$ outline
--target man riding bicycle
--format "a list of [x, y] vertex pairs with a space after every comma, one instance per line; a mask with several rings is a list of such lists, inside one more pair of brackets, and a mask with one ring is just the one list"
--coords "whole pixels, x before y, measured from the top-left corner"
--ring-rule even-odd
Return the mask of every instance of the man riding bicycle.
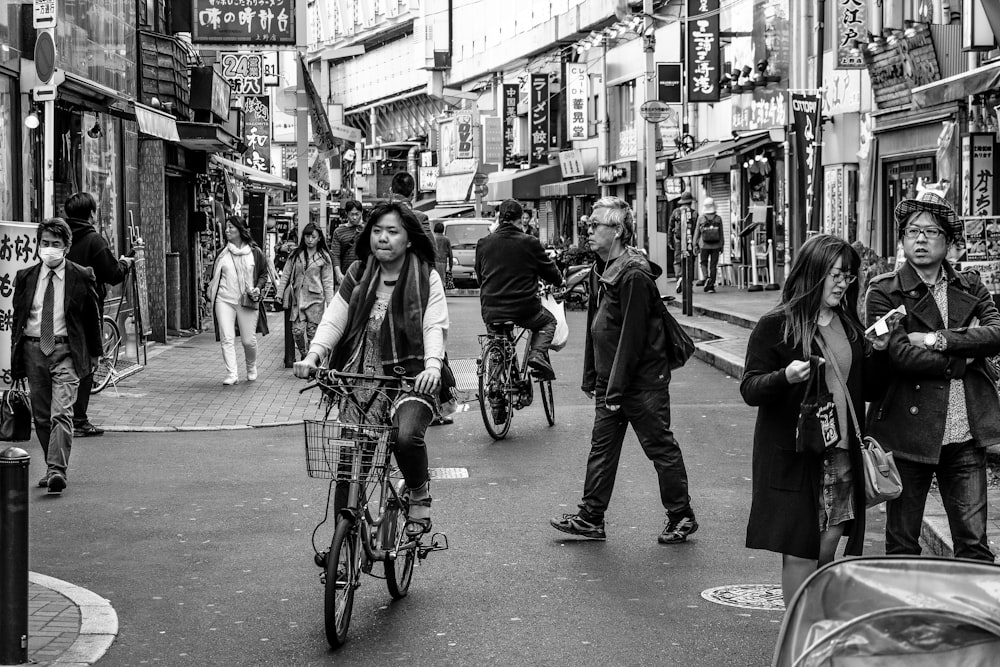
[[538, 281], [542, 280], [557, 287], [563, 285], [563, 278], [553, 260], [547, 256], [539, 240], [519, 228], [523, 209], [517, 201], [510, 199], [502, 202], [499, 208], [499, 225], [495, 232], [479, 240], [476, 250], [475, 271], [479, 279], [482, 318], [487, 327], [495, 323], [510, 321], [532, 332], [527, 364], [542, 380], [555, 380], [555, 375], [547, 354], [556, 329], [556, 318], [542, 306], [538, 294]]

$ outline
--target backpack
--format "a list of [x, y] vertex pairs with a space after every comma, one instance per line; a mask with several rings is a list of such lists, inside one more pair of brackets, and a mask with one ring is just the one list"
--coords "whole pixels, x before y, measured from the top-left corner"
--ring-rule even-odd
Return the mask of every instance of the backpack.
[[706, 217], [702, 225], [701, 240], [706, 243], [717, 243], [722, 241], [722, 228], [721, 221], [714, 216], [711, 218]]

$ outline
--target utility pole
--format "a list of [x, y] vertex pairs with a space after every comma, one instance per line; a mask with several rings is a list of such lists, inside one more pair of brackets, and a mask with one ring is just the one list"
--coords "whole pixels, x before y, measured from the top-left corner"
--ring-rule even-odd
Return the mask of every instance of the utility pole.
[[[824, 178], [824, 172], [822, 159], [823, 135], [823, 104], [824, 70], [825, 8], [826, 4], [825, 0], [817, 0], [816, 33], [816, 94], [819, 105], [818, 122], [815, 131], [815, 153], [816, 169], [813, 187], [813, 200], [810, 204], [810, 220], [806, 221], [808, 230], [818, 233], [820, 229], [819, 221], [822, 214], [823, 198], [817, 194], [825, 191], [823, 182]], [[814, 219], [818, 224], [813, 224]]]
[[[660, 243], [653, 244], [653, 240], [658, 239], [657, 232], [656, 141], [657, 123], [644, 120], [645, 146], [645, 190], [646, 198], [645, 239], [640, 237], [639, 242], [644, 243], [649, 250], [651, 258], [655, 258], [665, 265], [666, 261], [665, 244], [660, 257]], [[645, 54], [645, 101], [649, 101], [658, 99], [654, 50], [656, 41], [654, 31], [653, 8], [653, 0], [644, 0], [643, 5], [644, 20], [643, 39], [643, 47]], [[659, 280], [658, 288], [662, 294], [666, 291], [666, 270]]]
[[[298, 67], [299, 75], [297, 79], [296, 104], [297, 204], [297, 225], [300, 239], [304, 228], [309, 222], [309, 179], [308, 150], [309, 146], [308, 135], [308, 102], [304, 78], [307, 74], [302, 67]], [[296, 48], [305, 57], [308, 47], [308, 3], [300, 1], [296, 5]]]
[[[601, 143], [604, 159], [602, 164], [608, 164], [611, 162], [610, 139], [610, 118], [608, 94], [608, 70], [607, 66], [608, 46], [607, 35], [601, 35], [602, 58], [602, 92], [601, 96], [602, 100], [602, 119], [600, 124], [602, 139]], [[605, 184], [600, 184], [600, 193], [602, 197], [608, 196], [609, 192], [609, 186]]]

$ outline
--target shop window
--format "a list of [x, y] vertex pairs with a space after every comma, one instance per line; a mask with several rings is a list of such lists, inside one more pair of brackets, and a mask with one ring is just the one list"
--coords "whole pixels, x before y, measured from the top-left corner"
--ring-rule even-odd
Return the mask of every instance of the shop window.
[[937, 181], [935, 156], [927, 155], [911, 159], [885, 163], [883, 168], [884, 176], [885, 208], [883, 212], [882, 245], [882, 257], [895, 257], [897, 238], [894, 211], [897, 204], [902, 200], [916, 197], [918, 185], [922, 178], [928, 182]]
[[18, 118], [14, 114], [14, 110], [18, 107], [15, 103], [13, 79], [0, 75], [0, 220], [15, 220], [15, 198], [20, 195], [20, 188], [15, 186], [16, 179], [14, 173], [15, 164], [14, 160], [16, 155], [20, 155], [20, 151], [14, 149], [14, 144], [16, 137], [15, 128]]

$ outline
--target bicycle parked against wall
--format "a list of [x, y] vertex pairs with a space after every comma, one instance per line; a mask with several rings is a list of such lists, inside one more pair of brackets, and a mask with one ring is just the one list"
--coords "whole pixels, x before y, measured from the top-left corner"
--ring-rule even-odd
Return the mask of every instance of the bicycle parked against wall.
[[[126, 300], [124, 292], [119, 302], [114, 318], [105, 314], [102, 318], [101, 330], [102, 340], [102, 353], [98, 360], [93, 376], [93, 386], [91, 393], [98, 394], [110, 384], [116, 384], [121, 374], [118, 370], [117, 365], [124, 340], [118, 323]], [[132, 262], [128, 267], [123, 283], [126, 292], [131, 289], [134, 301], [132, 317], [135, 323], [136, 353], [138, 358], [138, 340], [143, 330], [143, 315], [138, 296], [138, 286], [135, 266]]]
[[[338, 648], [346, 641], [356, 592], [362, 582], [362, 573], [385, 580], [389, 595], [398, 600], [407, 595], [415, 566], [431, 552], [448, 549], [447, 537], [442, 533], [409, 537], [403, 528], [409, 519], [404, 480], [390, 460], [397, 432], [388, 414], [394, 393], [412, 386], [413, 378], [344, 373], [317, 369], [314, 383], [301, 391], [319, 387], [323, 392], [320, 407], [320, 419], [305, 421], [306, 468], [310, 477], [329, 479], [326, 513], [311, 535], [316, 565], [323, 569], [320, 577], [325, 589], [325, 628], [327, 640], [332, 648]], [[331, 501], [337, 484], [349, 484], [347, 505], [338, 509], [333, 537], [328, 549], [317, 549], [316, 543], [318, 530], [328, 521]], [[381, 562], [381, 575], [373, 566]]]

